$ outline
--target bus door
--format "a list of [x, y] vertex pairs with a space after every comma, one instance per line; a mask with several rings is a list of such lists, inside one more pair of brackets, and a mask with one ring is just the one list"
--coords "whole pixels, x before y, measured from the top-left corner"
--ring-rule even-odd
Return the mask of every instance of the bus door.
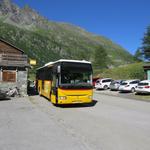
[[53, 73], [53, 77], [51, 91], [51, 102], [55, 104], [57, 104], [58, 96], [58, 77], [54, 74]]

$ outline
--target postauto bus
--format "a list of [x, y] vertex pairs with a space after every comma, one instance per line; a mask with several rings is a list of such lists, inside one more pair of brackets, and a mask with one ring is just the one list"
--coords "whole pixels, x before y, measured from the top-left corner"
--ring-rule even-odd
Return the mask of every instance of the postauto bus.
[[37, 69], [36, 74], [37, 89], [39, 93], [39, 95], [41, 95], [49, 99], [54, 104], [62, 104], [83, 103], [90, 103], [92, 100], [93, 91], [92, 80], [92, 66], [90, 62], [83, 60], [84, 61], [74, 60], [69, 60], [61, 59], [55, 62], [50, 62], [44, 65], [44, 66]]

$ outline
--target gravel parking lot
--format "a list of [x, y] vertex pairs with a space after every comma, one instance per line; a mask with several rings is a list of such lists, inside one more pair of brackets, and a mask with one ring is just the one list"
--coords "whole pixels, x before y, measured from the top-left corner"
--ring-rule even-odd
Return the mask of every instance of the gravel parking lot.
[[99, 93], [95, 92], [93, 99], [94, 99], [93, 103], [89, 105], [73, 105], [61, 107], [57, 107], [52, 105], [48, 100], [42, 97], [36, 96], [32, 96], [24, 98], [14, 98], [10, 100], [0, 101], [0, 146], [1, 150], [35, 150], [33, 149], [40, 150], [50, 150], [48, 149], [57, 150], [117, 150], [149, 150], [150, 144], [150, 103], [139, 101], [135, 101], [127, 98], [123, 98], [115, 96], [106, 95]]

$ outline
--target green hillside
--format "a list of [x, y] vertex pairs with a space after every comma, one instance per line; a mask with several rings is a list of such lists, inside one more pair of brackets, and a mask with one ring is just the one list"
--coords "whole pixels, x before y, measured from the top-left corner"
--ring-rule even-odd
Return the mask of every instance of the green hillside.
[[144, 73], [145, 75], [143, 67], [144, 63], [140, 62], [138, 63], [129, 64], [127, 65], [115, 68], [109, 69], [99, 70], [95, 70], [94, 72], [95, 76], [102, 78], [106, 78], [109, 77], [107, 78], [118, 79], [139, 79], [143, 80], [144, 78]]
[[125, 64], [134, 63], [134, 59], [133, 56], [120, 46], [105, 37], [92, 34], [79, 27], [69, 24], [65, 23], [61, 23], [49, 21], [27, 6], [21, 9], [16, 5], [11, 3], [9, 0], [5, 1], [6, 0], [1, 0], [2, 2], [0, 5], [0, 38], [1, 38], [13, 44], [23, 50], [28, 54], [29, 58], [33, 58], [37, 60], [39, 66], [40, 66], [48, 62], [57, 60], [61, 58], [70, 59], [83, 59], [91, 61], [94, 64], [96, 60], [94, 56], [96, 50], [98, 46], [102, 46], [106, 52], [108, 61], [107, 62], [107, 66], [108, 68]]

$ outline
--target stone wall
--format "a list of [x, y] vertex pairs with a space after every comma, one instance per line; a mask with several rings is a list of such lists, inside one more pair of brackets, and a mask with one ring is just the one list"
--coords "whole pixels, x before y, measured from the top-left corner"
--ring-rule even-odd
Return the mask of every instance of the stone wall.
[[17, 71], [17, 73], [16, 78], [17, 78], [16, 82], [1, 82], [2, 80], [2, 75], [1, 71], [3, 70], [0, 70], [0, 89], [6, 91], [7, 91], [11, 88], [12, 90], [14, 87], [18, 87], [19, 89], [19, 93], [20, 91], [21, 96], [27, 96], [27, 76], [28, 72], [27, 70], [25, 71]]
[[17, 88], [18, 86], [20, 90], [20, 94], [24, 96], [28, 95], [27, 94], [27, 71], [18, 71], [17, 74]]

